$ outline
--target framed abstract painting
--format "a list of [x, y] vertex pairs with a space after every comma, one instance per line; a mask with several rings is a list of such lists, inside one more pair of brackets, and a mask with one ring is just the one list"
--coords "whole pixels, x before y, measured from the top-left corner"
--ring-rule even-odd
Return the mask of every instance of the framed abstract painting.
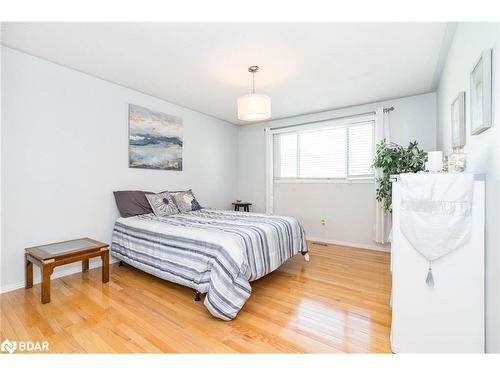
[[183, 146], [182, 131], [183, 122], [182, 118], [156, 111], [130, 103], [129, 108], [129, 167], [134, 168], [139, 168], [182, 171], [182, 150]]
[[470, 108], [471, 134], [476, 135], [481, 133], [491, 127], [492, 123], [492, 49], [483, 50], [483, 53], [474, 66], [470, 74]]

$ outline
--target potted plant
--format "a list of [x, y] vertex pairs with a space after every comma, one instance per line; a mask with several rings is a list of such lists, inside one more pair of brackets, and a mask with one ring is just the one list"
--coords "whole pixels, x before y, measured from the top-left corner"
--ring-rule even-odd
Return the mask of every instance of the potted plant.
[[419, 148], [417, 141], [411, 142], [407, 148], [392, 142], [388, 143], [384, 139], [376, 145], [376, 153], [373, 164], [373, 167], [380, 169], [381, 174], [376, 179], [377, 186], [376, 193], [376, 198], [382, 205], [387, 213], [392, 213], [392, 184], [389, 176], [404, 173], [423, 171], [427, 157], [427, 153]]

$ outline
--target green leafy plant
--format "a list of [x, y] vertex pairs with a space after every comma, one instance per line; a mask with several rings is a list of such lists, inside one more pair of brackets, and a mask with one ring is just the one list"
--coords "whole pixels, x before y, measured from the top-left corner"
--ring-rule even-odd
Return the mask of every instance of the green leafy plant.
[[403, 173], [416, 172], [424, 170], [425, 163], [427, 160], [427, 153], [419, 148], [416, 141], [410, 143], [407, 148], [392, 142], [387, 144], [385, 139], [384, 139], [376, 145], [376, 154], [374, 158], [373, 167], [380, 168], [382, 175], [376, 179], [377, 186], [376, 193], [376, 198], [388, 213], [392, 212], [392, 184], [389, 176]]

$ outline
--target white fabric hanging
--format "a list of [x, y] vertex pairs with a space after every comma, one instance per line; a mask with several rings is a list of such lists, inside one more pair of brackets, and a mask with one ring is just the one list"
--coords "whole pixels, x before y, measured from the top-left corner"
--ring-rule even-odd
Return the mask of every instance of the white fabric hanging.
[[[389, 233], [391, 229], [391, 216], [386, 213], [381, 202], [375, 200], [375, 215], [374, 238], [375, 242], [383, 244], [389, 242]], [[375, 144], [386, 138], [386, 142], [390, 142], [389, 114], [384, 111], [384, 108], [378, 108], [375, 113]], [[375, 178], [378, 178], [382, 176], [382, 170], [379, 168], [375, 168]], [[377, 188], [377, 184], [375, 184], [375, 189]]]
[[465, 173], [458, 174], [446, 173], [408, 173], [400, 175], [401, 185], [401, 196], [400, 229], [410, 243], [429, 263], [429, 267], [426, 281], [431, 287], [434, 283], [431, 263], [457, 249], [469, 241], [471, 235], [473, 184], [473, 174]]

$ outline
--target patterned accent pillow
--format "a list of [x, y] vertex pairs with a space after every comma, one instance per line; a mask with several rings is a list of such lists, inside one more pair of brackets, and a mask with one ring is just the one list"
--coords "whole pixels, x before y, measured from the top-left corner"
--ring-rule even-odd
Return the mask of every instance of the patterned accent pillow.
[[186, 191], [182, 191], [170, 192], [174, 198], [178, 208], [181, 213], [184, 212], [200, 210], [202, 208], [192, 192], [192, 189]]
[[157, 194], [147, 194], [145, 195], [153, 211], [156, 216], [166, 216], [179, 213], [179, 209], [177, 207], [174, 197], [168, 192], [162, 192]]

